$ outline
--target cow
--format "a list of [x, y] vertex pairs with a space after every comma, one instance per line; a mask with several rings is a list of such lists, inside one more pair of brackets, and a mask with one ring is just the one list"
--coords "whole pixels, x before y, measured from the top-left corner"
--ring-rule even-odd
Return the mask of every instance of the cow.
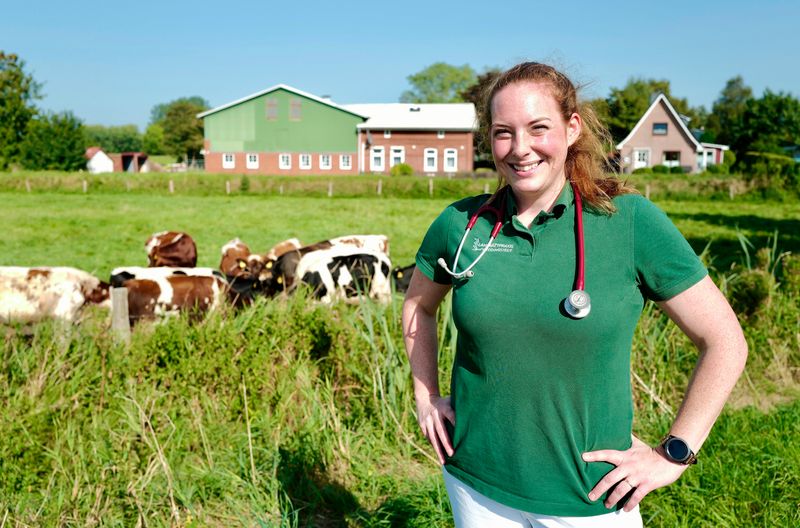
[[236, 307], [249, 304], [253, 301], [255, 295], [261, 292], [263, 283], [259, 278], [266, 262], [263, 256], [252, 253], [247, 245], [239, 239], [235, 238], [227, 243], [222, 248], [222, 255], [220, 265], [220, 270], [225, 276], [230, 287], [232, 301]]
[[135, 325], [139, 320], [165, 316], [176, 315], [181, 312], [188, 312], [194, 316], [198, 316], [219, 308], [225, 301], [227, 294], [227, 283], [217, 275], [206, 276], [172, 275], [145, 279], [132, 279], [125, 282], [124, 286], [128, 292], [128, 312], [130, 325]]
[[416, 268], [416, 264], [412, 264], [404, 267], [397, 267], [392, 270], [392, 282], [396, 292], [403, 293], [407, 292], [411, 278]]
[[299, 283], [308, 285], [312, 290], [314, 297], [327, 304], [341, 299], [347, 302], [357, 302], [365, 296], [383, 303], [391, 301], [391, 287], [389, 278], [391, 263], [383, 252], [365, 250], [352, 246], [344, 245], [310, 252], [303, 256], [297, 266], [295, 275], [300, 278]]
[[389, 244], [388, 237], [384, 235], [347, 235], [334, 238], [328, 241], [332, 246], [343, 245], [351, 245], [358, 248], [382, 253], [389, 257]]
[[51, 318], [71, 323], [76, 321], [82, 308], [88, 304], [96, 304], [110, 309], [109, 285], [85, 271], [69, 267], [0, 267], [0, 323], [32, 323]]
[[148, 256], [149, 263], [149, 267], [159, 267], [163, 266], [172, 267], [195, 267], [197, 262], [197, 252], [195, 243], [191, 237], [185, 233], [170, 231], [164, 231], [150, 236], [145, 244]]
[[296, 238], [291, 238], [275, 244], [264, 256], [265, 261], [274, 261], [281, 256], [289, 251], [298, 250], [303, 247], [301, 242]]
[[111, 271], [110, 280], [111, 287], [122, 287], [126, 281], [137, 279], [147, 279], [152, 280], [159, 278], [176, 275], [185, 276], [196, 276], [205, 277], [216, 276], [222, 279], [222, 275], [217, 269], [202, 267], [152, 267], [125, 266], [115, 268]]

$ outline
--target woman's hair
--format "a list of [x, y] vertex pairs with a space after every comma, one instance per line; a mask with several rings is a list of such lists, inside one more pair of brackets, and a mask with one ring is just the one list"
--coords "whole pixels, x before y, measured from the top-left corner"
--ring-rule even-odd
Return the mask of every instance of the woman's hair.
[[[523, 62], [500, 74], [487, 84], [482, 95], [482, 102], [478, 110], [481, 127], [481, 141], [491, 142], [489, 132], [492, 123], [491, 106], [494, 97], [503, 87], [520, 82], [530, 82], [547, 84], [566, 123], [574, 113], [580, 115], [582, 122], [582, 130], [576, 141], [568, 148], [565, 164], [565, 172], [569, 180], [575, 184], [584, 202], [588, 207], [601, 212], [610, 213], [616, 211], [611, 199], [618, 195], [638, 192], [614, 175], [608, 159], [608, 153], [613, 142], [607, 129], [600, 121], [589, 103], [578, 101], [577, 90], [568, 77], [551, 66], [535, 62]], [[499, 174], [498, 191], [505, 186], [503, 176]]]

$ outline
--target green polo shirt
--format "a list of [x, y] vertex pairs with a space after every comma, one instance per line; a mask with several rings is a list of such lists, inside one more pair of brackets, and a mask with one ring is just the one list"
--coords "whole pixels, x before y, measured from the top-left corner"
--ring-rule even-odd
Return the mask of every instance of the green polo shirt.
[[[601, 500], [591, 502], [586, 495], [613, 466], [606, 463], [585, 463], [580, 454], [599, 449], [624, 449], [630, 448], [633, 412], [630, 376], [632, 337], [646, 298], [665, 301], [700, 281], [708, 273], [692, 249], [665, 214], [639, 194], [615, 197], [616, 213], [609, 215], [584, 210], [585, 258], [585, 288], [592, 300], [591, 314], [579, 321], [566, 316], [561, 304], [573, 288], [576, 273], [575, 210], [571, 186], [566, 184], [551, 212], [541, 212], [528, 229], [518, 219], [512, 193], [506, 200], [506, 221], [492, 247], [475, 267], [473, 278], [455, 280], [436, 264], [441, 256], [450, 267], [470, 216], [485, 202], [489, 195], [467, 198], [450, 205], [432, 224], [415, 258], [418, 269], [435, 282], [452, 285], [453, 318], [459, 334], [450, 390], [457, 421], [451, 433], [455, 452], [445, 463], [449, 473], [489, 498], [516, 509], [545, 515], [588, 516], [608, 513]], [[464, 245], [457, 272], [472, 263], [488, 239], [495, 220], [491, 213], [480, 217]]]

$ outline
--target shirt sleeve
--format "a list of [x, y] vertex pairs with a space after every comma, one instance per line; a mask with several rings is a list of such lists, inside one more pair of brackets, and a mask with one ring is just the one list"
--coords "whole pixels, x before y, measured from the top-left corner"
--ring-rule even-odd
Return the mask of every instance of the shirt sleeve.
[[647, 199], [641, 198], [637, 200], [633, 217], [634, 249], [634, 263], [639, 287], [645, 296], [655, 301], [667, 300], [684, 291], [698, 282], [708, 274], [707, 270], [687, 241], [664, 212]]
[[437, 283], [448, 285], [452, 284], [452, 277], [436, 263], [441, 258], [448, 259], [447, 243], [452, 225], [453, 209], [451, 205], [443, 211], [432, 223], [425, 236], [415, 258], [417, 269], [430, 279]]

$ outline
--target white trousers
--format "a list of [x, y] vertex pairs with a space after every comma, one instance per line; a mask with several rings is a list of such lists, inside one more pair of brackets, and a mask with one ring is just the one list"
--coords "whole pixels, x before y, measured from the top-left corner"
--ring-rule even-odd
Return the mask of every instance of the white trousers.
[[630, 512], [620, 510], [596, 516], [582, 517], [550, 516], [526, 512], [505, 506], [484, 496], [451, 475], [443, 468], [444, 479], [452, 509], [456, 528], [625, 528], [643, 528], [643, 523], [638, 506]]

